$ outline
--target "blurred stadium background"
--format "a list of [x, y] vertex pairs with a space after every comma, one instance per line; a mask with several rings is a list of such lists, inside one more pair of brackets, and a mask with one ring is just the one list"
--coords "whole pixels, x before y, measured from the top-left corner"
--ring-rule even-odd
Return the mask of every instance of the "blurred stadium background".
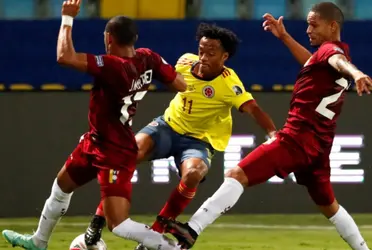
[[[92, 86], [90, 77], [58, 66], [55, 61], [56, 40], [60, 24], [60, 10], [63, 0], [0, 0], [0, 134], [0, 152], [2, 164], [0, 227], [29, 232], [36, 228], [36, 219], [39, 215], [56, 173], [87, 128], [88, 92]], [[285, 119], [293, 83], [300, 68], [285, 47], [275, 37], [262, 31], [262, 15], [268, 11], [277, 17], [283, 15], [288, 32], [309, 49], [305, 18], [311, 5], [321, 1], [315, 0], [83, 0], [82, 11], [74, 25], [73, 35], [76, 50], [93, 53], [104, 53], [103, 34], [106, 19], [119, 14], [130, 16], [138, 20], [140, 33], [138, 46], [151, 48], [159, 53], [170, 63], [174, 64], [179, 56], [186, 52], [197, 52], [197, 43], [194, 38], [197, 25], [202, 21], [215, 23], [233, 30], [239, 35], [242, 41], [239, 51], [228, 63], [238, 74], [247, 88], [280, 127]], [[291, 175], [287, 180], [271, 179], [268, 183], [248, 191], [234, 209], [201, 237], [196, 249], [348, 249], [325, 219], [317, 214], [304, 189], [294, 184], [295, 178]], [[331, 156], [332, 178], [338, 199], [356, 218], [368, 243], [372, 245], [372, 202], [368, 198], [372, 189], [371, 171], [372, 157], [372, 133], [369, 109], [372, 105], [370, 97], [358, 98], [352, 89], [348, 94]], [[134, 188], [132, 213], [140, 220], [150, 223], [155, 213], [159, 210], [178, 181], [174, 170], [172, 158], [140, 165], [133, 180]], [[229, 151], [217, 154], [208, 179], [187, 211], [191, 214], [222, 182], [224, 171], [235, 165], [240, 158], [265, 139], [264, 135], [251, 120], [235, 112], [234, 129]], [[367, 73], [372, 74], [372, 0], [334, 0], [343, 10], [347, 19], [342, 38], [350, 44], [353, 62]], [[148, 123], [154, 117], [161, 114], [174, 94], [167, 92], [160, 83], [153, 82], [152, 90], [141, 104], [134, 125], [136, 131]], [[57, 231], [49, 249], [66, 250], [71, 240], [85, 229], [90, 217], [70, 217], [65, 219]], [[94, 211], [99, 199], [97, 185], [93, 183], [75, 193], [68, 216], [88, 216]], [[109, 249], [131, 249], [134, 245], [114, 238], [106, 232]], [[0, 241], [0, 250], [9, 247]]]

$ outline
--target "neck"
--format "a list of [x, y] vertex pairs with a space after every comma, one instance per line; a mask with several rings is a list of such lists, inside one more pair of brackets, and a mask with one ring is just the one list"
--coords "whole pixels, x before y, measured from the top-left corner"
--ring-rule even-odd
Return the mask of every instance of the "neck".
[[193, 69], [194, 74], [198, 75], [201, 78], [208, 81], [209, 80], [213, 79], [220, 75], [223, 72], [224, 68], [222, 68], [217, 71], [211, 72], [208, 74], [207, 75], [202, 73], [201, 70], [200, 64], [198, 62]]
[[135, 50], [133, 46], [127, 46], [129, 47], [124, 47], [118, 48], [114, 50], [113, 50], [111, 54], [115, 55], [119, 57], [134, 57], [136, 53]]

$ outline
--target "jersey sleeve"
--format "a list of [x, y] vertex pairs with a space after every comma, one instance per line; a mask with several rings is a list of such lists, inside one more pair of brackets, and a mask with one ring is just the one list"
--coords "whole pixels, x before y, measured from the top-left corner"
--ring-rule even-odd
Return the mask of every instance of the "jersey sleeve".
[[[254, 100], [252, 94], [246, 91], [244, 85], [236, 74], [235, 72], [231, 72], [231, 75], [224, 79], [228, 80], [227, 81], [227, 85], [229, 93], [228, 96], [229, 100], [234, 107], [239, 110], [239, 109], [243, 103]], [[228, 70], [231, 71], [233, 70]]]
[[318, 51], [318, 60], [321, 61], [328, 61], [328, 59], [334, 55], [339, 54], [345, 55], [345, 51], [337, 44], [330, 42], [328, 42], [321, 46]]
[[153, 59], [154, 66], [153, 71], [154, 69], [154, 78], [159, 81], [166, 84], [171, 83], [176, 79], [177, 74], [175, 70], [172, 65], [168, 64], [160, 55], [152, 51], [151, 55]]
[[116, 68], [116, 64], [117, 62], [115, 58], [111, 56], [107, 55], [97, 55], [87, 54], [87, 63], [88, 61], [87, 72], [90, 74], [95, 77], [103, 77], [101, 78], [110, 77], [115, 72]]

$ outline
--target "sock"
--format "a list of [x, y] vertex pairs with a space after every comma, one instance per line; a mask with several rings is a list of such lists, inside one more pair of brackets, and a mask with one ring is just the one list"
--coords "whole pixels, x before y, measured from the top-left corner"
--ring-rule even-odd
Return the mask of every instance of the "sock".
[[[189, 188], [181, 181], [178, 186], [172, 193], [169, 198], [162, 210], [160, 211], [159, 215], [164, 216], [162, 217], [172, 218], [174, 219], [181, 214], [191, 201], [194, 198], [197, 188]], [[162, 233], [164, 232], [164, 227], [158, 222], [156, 220], [152, 226], [152, 229], [157, 232]]]
[[340, 235], [349, 245], [353, 250], [369, 250], [369, 249], [358, 228], [355, 222], [348, 212], [347, 212], [340, 204], [339, 209], [335, 215], [329, 219], [335, 226], [337, 231]]
[[217, 218], [226, 212], [233, 207], [240, 197], [244, 191], [244, 187], [236, 180], [232, 178], [226, 177], [224, 183], [220, 187], [213, 195], [213, 196], [206, 200], [196, 213], [192, 216], [188, 224], [198, 235], [209, 225], [213, 223]]
[[50, 197], [46, 200], [39, 222], [37, 230], [32, 237], [32, 239], [35, 245], [40, 248], [46, 248], [50, 239], [52, 232], [62, 216], [65, 214], [69, 206], [70, 201], [72, 194], [68, 194], [63, 192], [60, 188], [57, 183], [57, 178], [53, 184], [53, 185]]
[[128, 218], [128, 219], [124, 221], [119, 225], [112, 230], [112, 231], [116, 236], [130, 240], [133, 240], [137, 242], [142, 244], [149, 249], [166, 250], [178, 250], [182, 249], [177, 245], [177, 243], [167, 238], [163, 235], [150, 229], [147, 225], [136, 222]]
[[103, 217], [105, 217], [103, 209], [103, 203], [102, 200], [99, 204], [99, 206], [98, 206], [96, 211], [95, 214], [96, 215]]

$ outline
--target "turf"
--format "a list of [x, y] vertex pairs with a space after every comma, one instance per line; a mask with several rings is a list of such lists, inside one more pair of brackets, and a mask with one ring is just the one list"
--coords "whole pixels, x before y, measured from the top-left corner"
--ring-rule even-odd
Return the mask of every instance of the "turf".
[[[342, 240], [329, 222], [320, 215], [227, 215], [222, 217], [199, 237], [197, 243], [193, 249], [198, 250], [213, 250], [217, 249], [226, 250], [240, 250], [244, 249], [255, 250], [266, 250], [270, 249], [283, 250], [298, 250], [302, 249], [313, 250], [335, 250], [350, 249], [346, 243]], [[84, 232], [90, 219], [89, 217], [65, 217], [57, 228], [50, 243], [49, 250], [68, 250], [69, 245], [74, 237]], [[37, 228], [37, 218], [19, 218], [15, 219], [0, 219], [0, 229], [11, 229], [23, 233], [30, 233]], [[116, 237], [109, 232], [105, 230], [103, 237], [108, 246], [109, 250], [120, 250], [133, 249], [136, 244]], [[362, 233], [368, 243], [372, 244], [372, 215], [367, 214], [363, 215], [352, 215], [361, 227]], [[135, 220], [150, 224], [154, 216], [132, 216]], [[0, 240], [0, 249], [10, 249], [11, 247], [4, 240]], [[186, 220], [188, 216], [183, 216], [179, 220]]]

